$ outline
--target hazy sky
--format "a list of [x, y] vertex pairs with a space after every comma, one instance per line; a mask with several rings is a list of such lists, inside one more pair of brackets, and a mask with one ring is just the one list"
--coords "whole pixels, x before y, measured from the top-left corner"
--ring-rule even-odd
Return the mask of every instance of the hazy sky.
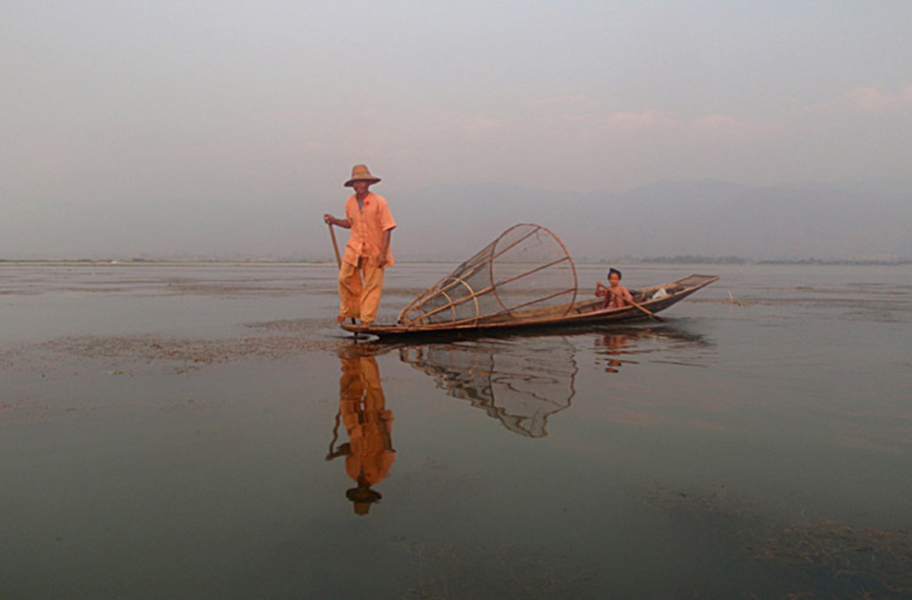
[[0, 211], [46, 215], [115, 203], [125, 206], [161, 199], [192, 200], [298, 194], [303, 198], [343, 198], [342, 184], [354, 162], [365, 162], [383, 178], [385, 193], [443, 183], [497, 182], [556, 190], [628, 189], [659, 180], [710, 178], [753, 184], [907, 176], [912, 160], [912, 3], [907, 0], [755, 2], [667, 0], [542, 2], [528, 0], [433, 2], [170, 0], [140, 3], [118, 1], [4, 0], [0, 8]]

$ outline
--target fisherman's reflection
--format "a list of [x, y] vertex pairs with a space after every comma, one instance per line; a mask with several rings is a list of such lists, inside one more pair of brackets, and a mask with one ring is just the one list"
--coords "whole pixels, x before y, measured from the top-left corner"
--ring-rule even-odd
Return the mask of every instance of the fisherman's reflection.
[[[381, 494], [371, 488], [388, 476], [395, 458], [395, 451], [392, 446], [391, 435], [393, 416], [391, 411], [386, 408], [377, 361], [373, 356], [354, 345], [340, 352], [342, 375], [340, 379], [340, 405], [332, 442], [326, 459], [331, 460], [344, 455], [347, 474], [358, 484], [346, 491], [346, 497], [353, 502], [355, 513], [359, 515], [367, 515], [371, 505], [381, 499]], [[349, 441], [335, 448], [340, 418], [348, 434]]]

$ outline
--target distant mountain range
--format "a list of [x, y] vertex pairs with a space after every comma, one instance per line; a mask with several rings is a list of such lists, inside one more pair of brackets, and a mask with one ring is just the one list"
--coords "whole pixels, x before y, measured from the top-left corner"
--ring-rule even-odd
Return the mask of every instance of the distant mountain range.
[[[394, 193], [376, 190], [388, 197], [399, 227], [394, 236], [394, 249], [399, 259], [464, 260], [514, 223], [533, 222], [549, 227], [562, 238], [576, 258], [589, 260], [686, 256], [739, 257], [755, 260], [887, 260], [912, 258], [912, 181], [885, 180], [842, 185], [796, 184], [771, 187], [755, 187], [710, 180], [656, 183], [626, 192], [565, 193], [496, 184], [443, 185]], [[243, 197], [206, 200], [121, 201], [82, 206], [61, 201], [53, 211], [18, 205], [0, 207], [0, 258], [164, 257], [332, 259], [332, 251], [322, 212], [340, 213], [345, 190], [330, 199], [293, 195], [256, 198]]]
[[[771, 260], [797, 260], [811, 258], [834, 260], [886, 260], [912, 257], [912, 181], [903, 187], [893, 180], [868, 187], [857, 185], [841, 187], [818, 185], [766, 187], [760, 188], [709, 180], [705, 181], [660, 182], [626, 192], [559, 193], [497, 185], [464, 185], [433, 188], [400, 197], [397, 215], [403, 232], [396, 242], [406, 253], [440, 258], [453, 256], [452, 248], [481, 247], [506, 227], [517, 222], [532, 221], [552, 228], [580, 259], [695, 255], [707, 257], [740, 257]], [[404, 231], [421, 228], [429, 235], [407, 238]]]

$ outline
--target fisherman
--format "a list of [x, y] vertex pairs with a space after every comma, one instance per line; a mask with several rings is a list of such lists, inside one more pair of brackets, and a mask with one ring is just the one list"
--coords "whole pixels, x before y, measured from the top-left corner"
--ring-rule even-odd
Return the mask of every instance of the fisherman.
[[353, 166], [351, 178], [343, 185], [354, 188], [355, 193], [346, 199], [344, 219], [338, 219], [329, 213], [324, 215], [325, 223], [350, 230], [350, 235], [342, 258], [339, 275], [340, 311], [336, 321], [340, 324], [347, 318], [359, 319], [362, 325], [370, 325], [375, 320], [380, 301], [385, 268], [393, 266], [394, 262], [390, 249], [391, 233], [396, 226], [385, 198], [369, 191], [370, 186], [382, 180], [371, 175], [367, 166], [362, 164]]

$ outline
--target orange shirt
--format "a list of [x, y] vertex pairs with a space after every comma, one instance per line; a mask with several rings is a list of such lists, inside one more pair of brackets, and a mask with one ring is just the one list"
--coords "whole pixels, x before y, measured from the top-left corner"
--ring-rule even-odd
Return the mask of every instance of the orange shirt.
[[[361, 414], [369, 421], [354, 426], [349, 430], [350, 444], [350, 453], [346, 458], [346, 471], [354, 482], [364, 481], [369, 485], [374, 485], [380, 482], [388, 476], [397, 454], [390, 449], [388, 440], [390, 435], [392, 416], [392, 411], [386, 410], [376, 414]], [[346, 419], [346, 428], [350, 424]]]
[[391, 434], [393, 418], [392, 411], [386, 409], [378, 365], [373, 356], [351, 357], [341, 357], [343, 374], [340, 380], [340, 410], [350, 441], [350, 450], [346, 460], [346, 471], [355, 482], [365, 481], [369, 485], [377, 484], [388, 475], [396, 457], [391, 445]]
[[[346, 200], [345, 211], [346, 217], [351, 225], [350, 234], [345, 250], [343, 260], [347, 263], [357, 266], [359, 258], [364, 257], [376, 262], [381, 249], [384, 232], [395, 228], [396, 224], [392, 217], [387, 202], [383, 197], [369, 191], [363, 203], [363, 208], [359, 208], [356, 195], [352, 195]], [[394, 262], [391, 251], [387, 250], [387, 267], [393, 266]]]

